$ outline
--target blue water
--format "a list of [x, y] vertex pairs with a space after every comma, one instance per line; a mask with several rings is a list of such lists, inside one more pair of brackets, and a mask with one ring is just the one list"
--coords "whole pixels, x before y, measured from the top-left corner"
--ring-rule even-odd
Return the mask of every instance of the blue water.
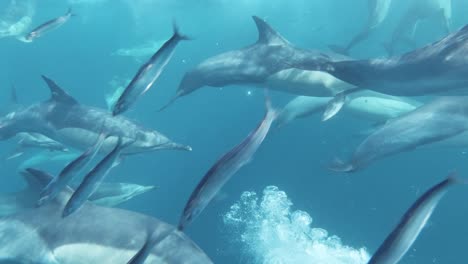
[[[190, 193], [204, 174], [219, 157], [243, 139], [264, 116], [263, 91], [254, 87], [204, 88], [179, 100], [164, 112], [156, 112], [174, 93], [184, 73], [208, 57], [252, 44], [258, 37], [251, 15], [257, 15], [265, 19], [296, 47], [326, 49], [329, 44], [344, 43], [350, 40], [364, 22], [367, 10], [366, 1], [326, 0], [238, 0], [157, 0], [59, 1], [45, 0], [37, 1], [21, 0], [33, 5], [32, 25], [36, 25], [62, 14], [71, 6], [77, 15], [64, 26], [32, 43], [23, 43], [10, 36], [0, 39], [0, 96], [2, 104], [7, 105], [10, 84], [17, 86], [19, 101], [25, 105], [48, 99], [49, 92], [39, 75], [44, 74], [54, 79], [81, 103], [105, 108], [105, 95], [113, 91], [112, 79], [131, 79], [141, 64], [140, 60], [111, 54], [121, 48], [137, 46], [144, 42], [166, 40], [172, 33], [172, 20], [176, 21], [182, 32], [192, 37], [192, 41], [180, 43], [170, 63], [153, 88], [125, 115], [138, 123], [161, 132], [178, 142], [191, 145], [194, 152], [162, 151], [129, 157], [109, 176], [109, 180], [159, 186], [157, 191], [145, 194], [126, 203], [121, 207], [156, 217], [175, 225]], [[410, 152], [382, 160], [357, 173], [346, 175], [329, 172], [325, 167], [333, 157], [347, 155], [363, 138], [355, 135], [367, 125], [361, 120], [341, 115], [326, 123], [321, 123], [318, 116], [299, 120], [284, 128], [272, 130], [250, 164], [237, 173], [222, 191], [186, 232], [216, 263], [262, 263], [274, 244], [257, 238], [242, 239], [242, 235], [257, 236], [260, 229], [246, 229], [240, 225], [226, 223], [226, 215], [244, 191], [255, 191], [260, 200], [265, 187], [273, 185], [283, 191], [294, 205], [286, 210], [286, 220], [296, 209], [306, 212], [313, 220], [311, 226], [323, 229], [341, 238], [341, 243], [357, 250], [364, 248], [371, 255], [396, 224], [403, 213], [420, 194], [453, 170], [458, 170], [463, 177], [468, 171], [468, 157], [464, 149], [429, 149]], [[466, 263], [468, 206], [466, 187], [453, 188], [441, 203], [418, 239], [401, 263]], [[352, 55], [360, 59], [386, 55], [380, 43], [389, 38], [406, 1], [396, 0], [386, 21], [369, 39], [353, 49]], [[18, 190], [23, 183], [16, 172], [23, 158], [2, 162], [0, 191]], [[297, 237], [287, 238], [277, 246], [282, 250], [282, 261], [264, 263], [313, 263], [313, 258], [294, 259], [294, 250], [300, 250]], [[443, 37], [444, 32], [427, 22], [416, 31], [415, 40], [419, 47]], [[467, 23], [468, 0], [454, 0], [451, 30], [455, 30]], [[281, 107], [294, 96], [286, 94], [272, 93], [274, 105]], [[14, 148], [15, 140], [1, 143], [0, 155], [6, 155]], [[252, 218], [254, 222], [270, 217], [257, 209], [245, 209], [246, 214], [262, 214], [261, 218]], [[62, 167], [56, 164], [45, 167], [56, 174]], [[11, 1], [2, 0], [0, 10], [6, 10]], [[266, 232], [275, 232], [274, 228], [268, 228]], [[284, 207], [271, 205], [278, 210]], [[322, 263], [335, 263], [330, 260]]]

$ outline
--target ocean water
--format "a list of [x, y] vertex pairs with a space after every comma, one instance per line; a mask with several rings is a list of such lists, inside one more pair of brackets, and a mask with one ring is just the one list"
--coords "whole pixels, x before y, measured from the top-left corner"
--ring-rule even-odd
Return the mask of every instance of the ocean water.
[[[223, 52], [253, 44], [257, 39], [257, 32], [251, 16], [256, 15], [264, 19], [293, 44], [299, 47], [326, 50], [329, 44], [345, 44], [359, 31], [367, 15], [367, 0], [327, 0], [91, 0], [1, 0], [0, 5], [0, 100], [2, 109], [10, 108], [9, 94], [12, 83], [16, 88], [20, 104], [26, 105], [50, 98], [48, 88], [40, 78], [41, 74], [51, 77], [79, 101], [84, 104], [107, 108], [106, 98], [115, 90], [126, 85], [149, 55], [143, 51], [154, 49], [172, 35], [172, 22], [176, 22], [182, 32], [193, 39], [179, 44], [173, 58], [154, 86], [124, 115], [144, 126], [158, 130], [175, 141], [192, 146], [193, 152], [161, 151], [130, 156], [108, 176], [108, 180], [159, 186], [157, 190], [135, 198], [120, 207], [152, 216], [176, 225], [189, 195], [206, 172], [217, 159], [247, 136], [262, 118], [265, 112], [263, 90], [254, 86], [205, 87], [179, 100], [165, 111], [157, 112], [174, 94], [184, 73], [205, 59]], [[404, 212], [422, 193], [455, 169], [463, 178], [468, 172], [468, 146], [446, 149], [423, 149], [400, 154], [376, 162], [364, 170], [351, 174], [342, 174], [329, 171], [326, 167], [334, 157], [345, 157], [364, 139], [360, 132], [372, 125], [365, 120], [345, 115], [339, 116], [323, 124], [318, 116], [301, 119], [281, 129], [272, 129], [251, 162], [235, 175], [200, 216], [185, 231], [215, 263], [365, 263], [397, 223]], [[465, 250], [468, 244], [468, 191], [465, 185], [450, 191], [442, 201], [420, 236], [400, 263], [466, 263]], [[354, 58], [366, 58], [386, 56], [381, 43], [389, 39], [408, 1], [395, 0], [387, 18], [369, 38], [351, 51]], [[19, 42], [16, 37], [47, 20], [64, 14], [70, 6], [77, 15], [60, 28], [31, 43]], [[22, 162], [37, 152], [31, 152], [20, 158], [1, 161], [1, 192], [18, 190], [24, 184], [17, 172]], [[444, 37], [444, 31], [432, 20], [420, 24], [414, 35], [415, 48]], [[451, 31], [458, 29], [467, 23], [468, 0], [453, 0]], [[272, 91], [273, 105], [279, 109], [295, 96]], [[13, 139], [0, 144], [0, 157], [8, 156], [18, 143]], [[59, 161], [38, 165], [57, 174], [67, 162]], [[399, 48], [398, 53], [412, 49], [404, 46]]]

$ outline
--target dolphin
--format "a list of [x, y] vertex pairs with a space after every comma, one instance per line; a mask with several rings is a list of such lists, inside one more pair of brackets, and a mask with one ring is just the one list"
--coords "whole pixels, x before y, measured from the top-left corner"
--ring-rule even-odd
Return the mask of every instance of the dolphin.
[[[72, 190], [66, 189], [52, 202], [42, 207], [30, 209], [11, 216], [0, 218], [0, 230], [2, 234], [0, 238], [0, 263], [72, 264], [87, 263], [118, 264], [125, 264], [142, 248], [149, 235], [156, 240], [169, 229], [175, 229], [174, 227], [155, 218], [122, 209], [102, 207], [86, 202], [79, 211], [63, 220], [61, 214], [65, 204], [71, 195]], [[165, 239], [153, 247], [145, 263], [168, 263], [207, 264], [212, 262], [200, 248], [183, 233], [176, 230], [168, 235]]]
[[252, 160], [253, 156], [256, 152], [268, 134], [272, 124], [277, 116], [277, 111], [272, 108], [268, 95], [266, 95], [266, 112], [264, 117], [254, 130], [240, 143], [221, 157], [207, 172], [198, 184], [190, 196], [184, 208], [183, 213], [179, 221], [178, 229], [182, 230], [196, 218], [206, 207], [213, 199], [230, 178], [240, 170], [244, 166]]
[[395, 53], [395, 49], [398, 44], [403, 42], [410, 45], [412, 47], [414, 46], [413, 37], [420, 22], [432, 18], [438, 21], [442, 26], [446, 34], [450, 34], [450, 28], [452, 8], [452, 0], [414, 0], [408, 1], [410, 5], [399, 21], [392, 34], [391, 40], [387, 43], [384, 43], [384, 47], [390, 56]]
[[259, 87], [298, 95], [319, 96], [331, 96], [354, 87], [323, 72], [313, 72], [295, 69], [291, 65], [309, 60], [313, 58], [337, 61], [350, 59], [348, 57], [330, 52], [322, 52], [315, 50], [306, 50], [295, 47], [262, 19], [256, 16], [252, 16], [258, 31], [258, 39], [256, 43], [241, 49], [228, 51], [205, 60], [184, 75], [175, 95], [161, 110], [167, 107], [180, 97], [187, 95], [204, 86], [221, 87], [232, 85], [242, 85]]
[[421, 96], [431, 94], [464, 95], [468, 86], [468, 55], [466, 47], [468, 46], [468, 25], [458, 31], [447, 36], [441, 40], [402, 55], [388, 58], [361, 60], [333, 61], [326, 59], [319, 59], [312, 57], [309, 61], [296, 64], [292, 67], [314, 71], [319, 70], [327, 72], [344, 81], [352, 84], [362, 89], [369, 89], [378, 92], [396, 96]]
[[361, 42], [367, 39], [372, 32], [376, 28], [384, 21], [388, 14], [392, 1], [393, 0], [368, 0], [368, 15], [367, 20], [365, 24], [359, 33], [355, 36], [352, 39], [346, 46], [330, 45], [329, 48], [335, 52], [346, 55], [348, 55], [350, 50], [355, 46]]
[[[395, 118], [403, 114], [411, 111], [422, 105], [421, 102], [407, 98], [390, 96], [370, 91], [361, 91], [350, 95], [347, 102], [344, 104], [344, 112], [363, 119], [372, 123], [381, 124], [385, 123], [389, 119]], [[281, 111], [277, 119], [277, 124], [279, 128], [299, 118], [307, 117], [323, 111], [331, 98], [329, 97], [318, 97], [298, 96], [289, 102]]]
[[[36, 203], [39, 197], [40, 190], [44, 187], [44, 179], [37, 179], [35, 176], [25, 172], [21, 173], [28, 186], [24, 189], [16, 192], [0, 194], [0, 216], [5, 216], [14, 214], [28, 209], [32, 209], [36, 207]], [[143, 186], [135, 184], [123, 183], [108, 183], [106, 182], [101, 184], [96, 192], [90, 197], [89, 201], [101, 206], [113, 207], [123, 203], [139, 195], [155, 189], [155, 186]], [[48, 177], [46, 180], [51, 180]]]
[[32, 167], [36, 168], [51, 164], [58, 165], [66, 164], [77, 158], [81, 153], [76, 152], [72, 151], [68, 152], [52, 152], [45, 150], [33, 155], [25, 160], [18, 166], [17, 170], [20, 171]]
[[36, 133], [18, 133], [17, 136], [18, 140], [17, 145], [15, 149], [6, 159], [10, 159], [18, 157], [23, 155], [27, 149], [41, 149], [50, 151], [65, 152], [69, 151], [67, 147], [62, 144], [43, 135]]
[[468, 130], [468, 96], [461, 96], [459, 97], [440, 97], [404, 115], [389, 121], [366, 138], [357, 148], [352, 155], [351, 159], [345, 163], [337, 159], [331, 164], [330, 169], [342, 172], [352, 172], [363, 168], [375, 161], [391, 155], [393, 155], [437, 142], [441, 143], [462, 135]]
[[35, 28], [30, 32], [26, 35], [22, 41], [27, 42], [32, 42], [33, 40], [43, 36], [43, 35], [60, 27], [68, 21], [69, 21], [72, 16], [76, 15], [72, 13], [71, 8], [69, 8], [66, 14], [62, 16], [55, 18], [44, 23]]
[[450, 187], [456, 184], [464, 183], [463, 181], [458, 179], [451, 173], [446, 179], [432, 187], [417, 199], [413, 205], [409, 208], [401, 219], [399, 223], [395, 228], [388, 236], [369, 261], [368, 264], [396, 264], [401, 260], [416, 240], [420, 233], [427, 223], [438, 204]]
[[126, 141], [133, 141], [133, 143], [124, 150], [122, 154], [126, 155], [165, 149], [192, 150], [189, 146], [181, 145], [170, 140], [165, 136], [154, 130], [146, 129], [121, 116], [113, 117], [111, 113], [103, 109], [83, 105], [79, 103], [51, 80], [43, 75], [43, 77], [51, 89], [52, 97], [48, 100], [11, 113], [5, 116], [0, 118], [0, 140], [6, 140], [21, 132], [28, 132], [39, 133], [65, 145], [65, 146], [81, 150], [85, 150], [94, 144], [101, 133], [113, 136], [106, 139], [101, 148], [99, 153], [108, 153], [114, 147], [117, 140], [116, 137], [121, 137]]
[[136, 100], [150, 89], [158, 78], [169, 62], [172, 57], [179, 42], [190, 39], [188, 37], [181, 34], [176, 24], [174, 22], [173, 29], [173, 36], [165, 42], [148, 61], [141, 66], [135, 76], [122, 93], [112, 108], [112, 113], [114, 116], [122, 113], [128, 110], [132, 104], [134, 104]]
[[136, 46], [131, 48], [121, 48], [112, 53], [111, 54], [111, 55], [116, 56], [127, 57], [131, 57], [138, 61], [142, 59], [146, 59], [155, 53], [154, 52], [154, 51], [160, 49], [162, 45], [163, 45], [165, 41], [161, 40], [157, 40], [155, 41], [149, 41], [141, 45]]

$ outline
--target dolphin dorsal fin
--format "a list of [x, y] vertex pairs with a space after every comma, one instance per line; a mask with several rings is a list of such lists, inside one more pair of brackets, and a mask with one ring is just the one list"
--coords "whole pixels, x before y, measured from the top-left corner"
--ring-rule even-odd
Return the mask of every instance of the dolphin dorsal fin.
[[75, 99], [64, 90], [60, 87], [52, 80], [45, 76], [43, 75], [41, 76], [48, 86], [50, 90], [51, 94], [51, 100], [53, 100], [59, 102], [70, 104], [78, 104], [77, 100]]
[[27, 183], [29, 189], [40, 191], [45, 188], [48, 184], [53, 178], [53, 176], [45, 172], [36, 169], [28, 168], [25, 171], [21, 172], [21, 174]]
[[256, 24], [258, 32], [259, 38], [257, 42], [262, 44], [269, 45], [289, 45], [289, 42], [285, 39], [275, 30], [264, 20], [256, 16], [252, 17]]

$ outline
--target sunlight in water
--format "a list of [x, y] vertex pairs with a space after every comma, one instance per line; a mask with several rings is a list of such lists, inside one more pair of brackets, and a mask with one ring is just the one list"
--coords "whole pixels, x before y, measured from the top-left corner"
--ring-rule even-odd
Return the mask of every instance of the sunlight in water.
[[284, 192], [273, 186], [267, 186], [263, 192], [263, 197], [259, 198], [255, 192], [244, 192], [241, 196], [240, 200], [233, 205], [223, 218], [225, 225], [229, 227], [229, 232], [236, 237], [235, 241], [242, 245], [243, 254], [247, 254], [253, 263], [277, 264], [296, 263], [358, 264], [367, 262], [370, 257], [365, 248], [356, 249], [343, 244], [338, 236], [328, 234], [327, 230], [312, 227], [312, 218], [308, 213], [299, 210], [291, 211], [292, 203]]

